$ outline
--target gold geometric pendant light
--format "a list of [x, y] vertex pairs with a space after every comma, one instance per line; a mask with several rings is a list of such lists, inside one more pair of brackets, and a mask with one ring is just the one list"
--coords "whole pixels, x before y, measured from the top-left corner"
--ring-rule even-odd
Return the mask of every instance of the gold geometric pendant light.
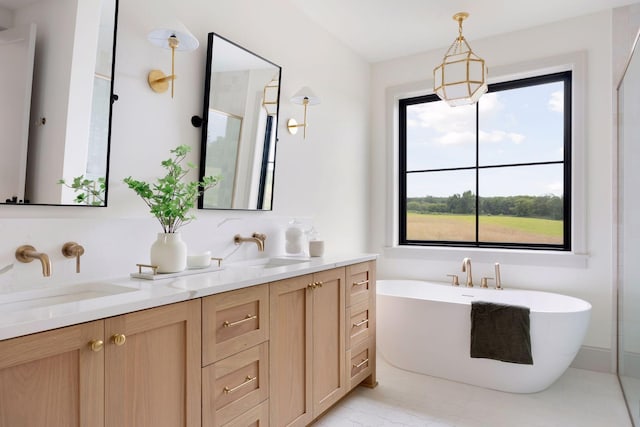
[[476, 55], [472, 50], [462, 34], [462, 22], [470, 15], [464, 11], [454, 15], [453, 19], [459, 23], [459, 35], [454, 41], [446, 53], [441, 64], [434, 68], [434, 90], [439, 97], [451, 106], [474, 104], [487, 90], [487, 68], [484, 60]]

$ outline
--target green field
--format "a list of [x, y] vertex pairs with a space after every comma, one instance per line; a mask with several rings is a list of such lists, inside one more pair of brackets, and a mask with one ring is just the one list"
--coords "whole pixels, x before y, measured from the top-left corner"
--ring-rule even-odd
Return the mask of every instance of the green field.
[[[487, 242], [563, 244], [563, 221], [521, 217], [501, 216], [480, 216], [479, 225], [479, 240]], [[437, 214], [427, 214], [407, 213], [407, 240], [437, 240], [460, 241], [475, 241], [475, 216], [471, 215]]]

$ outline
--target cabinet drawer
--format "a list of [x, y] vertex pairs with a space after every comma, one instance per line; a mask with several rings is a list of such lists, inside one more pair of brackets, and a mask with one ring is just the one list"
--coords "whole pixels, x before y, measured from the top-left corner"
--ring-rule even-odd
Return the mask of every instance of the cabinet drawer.
[[373, 335], [371, 331], [373, 330], [374, 323], [368, 301], [366, 301], [347, 308], [346, 343], [346, 348], [351, 348], [368, 339]]
[[269, 427], [269, 402], [268, 400], [253, 408], [239, 416], [223, 426], [224, 427]]
[[347, 356], [349, 379], [349, 389], [353, 388], [359, 384], [373, 372], [375, 361], [375, 354], [373, 340], [368, 340], [364, 341], [347, 351]]
[[346, 307], [370, 300], [375, 298], [375, 262], [372, 261], [348, 266], [346, 272], [347, 283], [346, 296]]
[[205, 366], [265, 341], [268, 339], [269, 317], [269, 291], [268, 284], [266, 284], [210, 296], [203, 299], [202, 314], [203, 328], [202, 361]]
[[212, 365], [203, 368], [202, 375], [202, 405], [203, 427], [221, 426], [258, 405], [267, 399], [269, 390], [268, 344], [266, 342], [219, 361]]

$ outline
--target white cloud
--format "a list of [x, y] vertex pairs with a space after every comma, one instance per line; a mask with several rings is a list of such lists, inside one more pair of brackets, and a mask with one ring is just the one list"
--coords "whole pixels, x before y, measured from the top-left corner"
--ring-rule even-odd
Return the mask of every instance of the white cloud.
[[523, 142], [525, 138], [525, 136], [521, 134], [515, 133], [508, 133], [508, 136], [511, 141], [516, 144], [519, 144]]
[[437, 139], [437, 143], [444, 145], [452, 145], [471, 144], [475, 144], [475, 134], [472, 132], [448, 132], [443, 135]]
[[563, 91], [556, 91], [552, 93], [550, 98], [548, 102], [548, 106], [549, 110], [556, 112], [562, 113], [564, 109], [564, 96]]
[[412, 106], [412, 110], [416, 112], [416, 118], [422, 127], [430, 128], [439, 133], [458, 132], [468, 129], [473, 129], [475, 125], [475, 112], [474, 108], [470, 106], [450, 107], [444, 102], [437, 102]]
[[498, 92], [491, 92], [483, 95], [479, 104], [480, 108], [480, 112], [484, 115], [491, 114], [504, 110], [504, 105], [501, 101]]
[[510, 132], [506, 132], [498, 130], [495, 130], [490, 132], [480, 131], [480, 142], [491, 143], [499, 143], [509, 141], [516, 144], [520, 144], [525, 138], [525, 136], [521, 134]]
[[547, 185], [547, 190], [551, 193], [558, 196], [562, 196], [564, 186], [562, 182], [554, 182]]
[[[434, 103], [419, 104], [409, 107], [411, 111], [411, 118], [407, 118], [407, 125], [413, 127], [418, 126], [431, 129], [440, 135], [435, 139], [438, 144], [448, 145], [475, 144], [474, 134], [475, 130], [475, 106], [471, 105], [467, 106], [450, 107], [445, 102], [432, 102]], [[524, 140], [524, 135], [499, 131], [493, 131], [489, 133], [481, 131], [480, 137], [481, 141], [498, 143], [508, 141], [518, 144]], [[504, 109], [504, 105], [500, 100], [498, 93], [487, 93], [481, 99], [480, 110], [483, 115], [490, 115]]]

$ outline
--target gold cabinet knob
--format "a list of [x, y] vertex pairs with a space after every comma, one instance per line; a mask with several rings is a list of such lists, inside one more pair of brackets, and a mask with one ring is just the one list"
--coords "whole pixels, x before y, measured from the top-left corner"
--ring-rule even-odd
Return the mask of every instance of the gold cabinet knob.
[[104, 342], [101, 340], [93, 340], [89, 342], [89, 345], [92, 351], [94, 352], [98, 352], [102, 350], [104, 345]]
[[111, 338], [111, 340], [115, 345], [120, 346], [126, 343], [126, 336], [123, 334], [114, 334]]

